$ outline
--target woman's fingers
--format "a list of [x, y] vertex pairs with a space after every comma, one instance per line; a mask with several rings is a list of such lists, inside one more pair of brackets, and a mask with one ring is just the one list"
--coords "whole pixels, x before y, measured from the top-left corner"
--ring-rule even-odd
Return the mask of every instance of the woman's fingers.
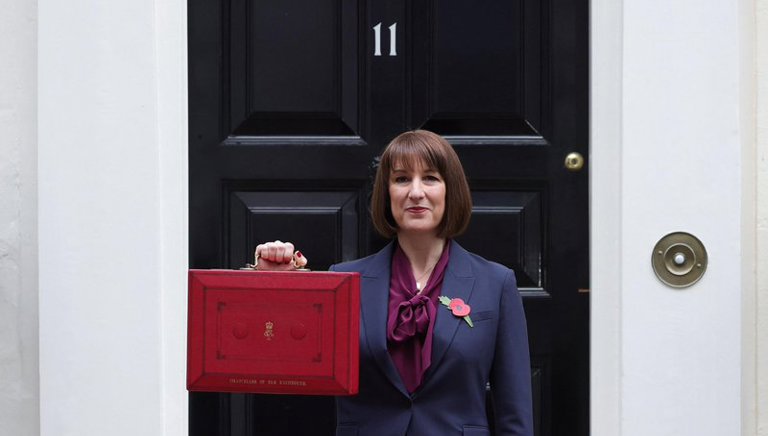
[[267, 259], [278, 263], [282, 263], [282, 260], [284, 251], [284, 247], [280, 241], [275, 241], [277, 242], [267, 243], [268, 249], [268, 254]]
[[256, 269], [260, 271], [290, 271], [296, 269], [292, 263], [278, 263], [267, 260], [263, 258], [259, 258], [258, 264]]
[[277, 240], [277, 241], [260, 244], [256, 247], [255, 252], [260, 261], [264, 261], [264, 269], [276, 269], [279, 264], [288, 264], [292, 261], [294, 254], [294, 245], [289, 242], [284, 242]]
[[293, 259], [294, 253], [294, 246], [293, 244], [289, 242], [285, 242], [284, 245], [283, 262], [289, 262]]
[[264, 259], [267, 258], [268, 252], [267, 254], [267, 249], [266, 244], [258, 244], [255, 250], [255, 256], [258, 260], [260, 258]]
[[283, 244], [279, 240], [274, 242], [270, 242], [263, 244], [258, 245], [256, 249], [256, 253], [260, 259], [264, 259], [271, 262], [282, 263], [282, 252], [278, 258], [278, 249]]
[[269, 260], [279, 263], [286, 263], [291, 261], [293, 256], [293, 244], [289, 243], [285, 243], [279, 240], [268, 244], [269, 256]]

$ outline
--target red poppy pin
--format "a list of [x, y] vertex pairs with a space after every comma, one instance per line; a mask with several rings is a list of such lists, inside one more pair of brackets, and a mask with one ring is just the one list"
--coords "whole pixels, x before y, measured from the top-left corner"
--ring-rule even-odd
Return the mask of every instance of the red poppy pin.
[[440, 296], [439, 299], [440, 303], [444, 305], [447, 309], [451, 310], [454, 316], [463, 318], [470, 327], [474, 327], [473, 323], [469, 315], [471, 311], [471, 307], [467, 304], [460, 298], [451, 298], [444, 296]]

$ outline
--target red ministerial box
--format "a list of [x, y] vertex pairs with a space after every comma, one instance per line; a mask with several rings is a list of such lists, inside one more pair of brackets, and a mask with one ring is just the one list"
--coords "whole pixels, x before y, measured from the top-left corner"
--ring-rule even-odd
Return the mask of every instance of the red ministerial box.
[[194, 391], [237, 392], [320, 395], [349, 395], [358, 393], [359, 373], [359, 274], [328, 272], [265, 272], [218, 270], [189, 270], [187, 390]]

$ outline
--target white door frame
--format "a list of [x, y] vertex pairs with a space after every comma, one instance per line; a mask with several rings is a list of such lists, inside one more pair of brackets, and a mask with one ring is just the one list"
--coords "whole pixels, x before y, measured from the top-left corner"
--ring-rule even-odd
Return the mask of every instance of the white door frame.
[[[667, 2], [662, 0], [594, 0], [591, 5], [591, 332], [591, 434], [598, 436], [754, 434], [755, 347], [753, 340], [755, 284], [754, 155], [753, 0]], [[656, 279], [650, 265], [652, 247], [661, 236], [672, 231], [689, 231], [703, 240], [709, 253], [709, 268], [699, 284], [684, 290], [669, 289]]]

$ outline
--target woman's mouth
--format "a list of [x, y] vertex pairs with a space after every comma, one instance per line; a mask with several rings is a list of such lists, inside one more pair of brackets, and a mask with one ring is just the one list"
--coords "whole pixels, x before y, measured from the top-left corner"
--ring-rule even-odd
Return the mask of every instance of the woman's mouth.
[[411, 213], [420, 214], [425, 212], [429, 210], [425, 207], [408, 207], [406, 210]]

